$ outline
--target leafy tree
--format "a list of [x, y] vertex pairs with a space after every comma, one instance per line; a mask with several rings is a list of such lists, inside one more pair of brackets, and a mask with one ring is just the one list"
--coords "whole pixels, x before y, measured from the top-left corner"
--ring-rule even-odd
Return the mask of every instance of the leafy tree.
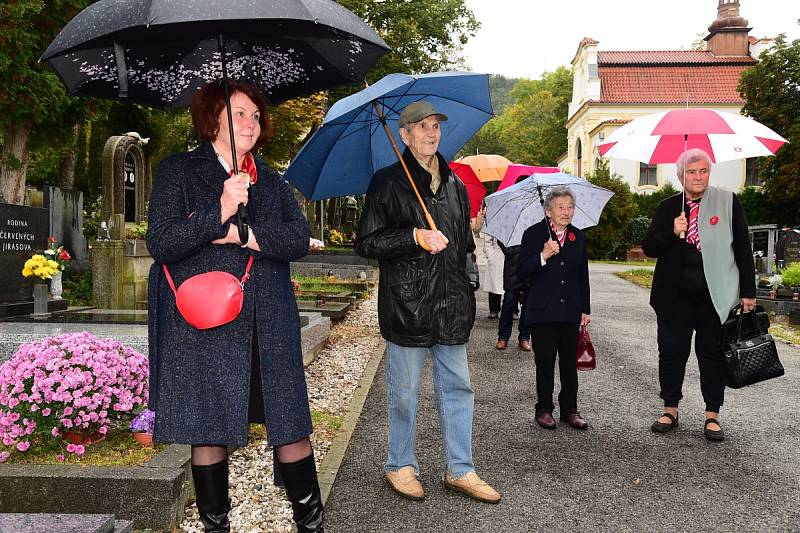
[[637, 216], [637, 206], [629, 187], [620, 177], [610, 175], [608, 164], [607, 160], [599, 159], [597, 169], [587, 178], [591, 183], [613, 191], [614, 195], [605, 206], [598, 225], [586, 230], [588, 255], [590, 259], [608, 259], [624, 257], [625, 241], [625, 234], [630, 220]]
[[656, 210], [663, 200], [676, 194], [679, 192], [669, 181], [664, 186], [650, 194], [636, 194], [633, 196], [634, 200], [637, 205], [639, 214], [651, 218], [654, 216]]
[[507, 150], [506, 146], [500, 138], [502, 124], [499, 117], [493, 117], [466, 143], [458, 153], [456, 158], [479, 154], [505, 154]]
[[767, 224], [775, 222], [775, 215], [773, 207], [770, 204], [766, 193], [759, 188], [753, 187], [747, 187], [737, 195], [741, 202], [749, 225]]
[[499, 138], [506, 150], [504, 155], [515, 162], [534, 165], [554, 166], [559, 155], [567, 149], [567, 130], [565, 126], [565, 120], [572, 95], [572, 71], [564, 67], [560, 67], [553, 72], [545, 72], [539, 80], [519, 80], [510, 93], [514, 105], [507, 107], [499, 119]]
[[0, 125], [2, 129], [3, 149], [0, 165], [0, 192], [7, 202], [21, 204], [24, 199], [29, 142], [35, 129], [45, 132], [55, 129], [61, 132], [71, 130], [77, 118], [84, 112], [86, 102], [75, 99], [68, 103], [66, 93], [56, 75], [44, 64], [37, 62], [47, 46], [69, 19], [89, 4], [91, 0], [54, 0], [46, 3], [42, 0], [17, 0], [0, 4]]
[[508, 105], [512, 103], [511, 91], [520, 80], [517, 78], [511, 78], [500, 75], [493, 74], [489, 76], [489, 85], [493, 110], [496, 115], [500, 115]]
[[371, 83], [392, 72], [421, 73], [452, 69], [462, 65], [462, 50], [469, 38], [474, 35], [480, 25], [465, 0], [439, 0], [435, 1], [417, 0], [393, 1], [371, 0], [337, 0], [339, 4], [349, 9], [368, 23], [386, 42], [393, 50], [380, 59], [367, 76]]
[[776, 131], [789, 140], [773, 157], [765, 158], [762, 163], [760, 176], [763, 180], [765, 192], [772, 207], [771, 222], [782, 224], [797, 224], [800, 220], [800, 112], [800, 38], [789, 43], [784, 35], [780, 35], [771, 47], [760, 55], [758, 64], [746, 70], [741, 76], [739, 90], [745, 101], [743, 112]]

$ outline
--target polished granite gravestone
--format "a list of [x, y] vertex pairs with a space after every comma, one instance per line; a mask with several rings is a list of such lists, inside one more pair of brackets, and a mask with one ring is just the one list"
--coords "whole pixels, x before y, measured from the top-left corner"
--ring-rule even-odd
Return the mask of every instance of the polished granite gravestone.
[[131, 533], [133, 525], [131, 521], [121, 520], [115, 520], [114, 516], [109, 514], [35, 514], [13, 513], [0, 513], [0, 533]]
[[[56, 464], [51, 465], [5, 464], [0, 469], [0, 505], [4, 511], [15, 513], [103, 513], [132, 521], [137, 529], [171, 530], [182, 521], [186, 504], [191, 493], [190, 446], [171, 445], [141, 466], [109, 467]], [[111, 531], [115, 529], [31, 529], [36, 532], [69, 531], [81, 532]], [[0, 521], [0, 533], [20, 533], [18, 529], [7, 528]]]

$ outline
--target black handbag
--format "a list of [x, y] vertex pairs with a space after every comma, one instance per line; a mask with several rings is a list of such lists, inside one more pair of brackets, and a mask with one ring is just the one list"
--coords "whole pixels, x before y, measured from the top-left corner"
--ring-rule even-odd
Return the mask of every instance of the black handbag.
[[[743, 320], [741, 338], [749, 338], [758, 334], [759, 331], [764, 332], [768, 332], [770, 325], [769, 315], [762, 305], [756, 305], [754, 310], [749, 313], [755, 316], [755, 320]], [[742, 312], [742, 305], [737, 305], [730, 311], [729, 316], [722, 326], [723, 331], [722, 336], [724, 345], [734, 342], [739, 334], [739, 318]]]
[[[725, 344], [724, 361], [726, 369], [726, 383], [728, 387], [736, 389], [784, 375], [784, 369], [779, 359], [775, 342], [772, 336], [765, 330], [761, 326], [756, 310], [749, 313], [740, 312], [737, 319], [737, 331], [736, 338]], [[746, 315], [750, 317], [752, 334], [747, 335], [743, 327]]]

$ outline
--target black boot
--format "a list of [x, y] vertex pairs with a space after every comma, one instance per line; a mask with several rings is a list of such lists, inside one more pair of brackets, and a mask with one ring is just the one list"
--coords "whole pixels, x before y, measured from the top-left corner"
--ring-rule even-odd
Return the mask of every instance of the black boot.
[[293, 512], [293, 518], [297, 526], [298, 533], [324, 533], [323, 523], [324, 513], [313, 454], [308, 457], [299, 461], [291, 463], [277, 463]]
[[198, 466], [192, 464], [192, 471], [198, 511], [206, 533], [230, 533], [230, 526], [228, 515], [230, 508], [230, 502], [228, 496], [228, 458], [215, 464]]

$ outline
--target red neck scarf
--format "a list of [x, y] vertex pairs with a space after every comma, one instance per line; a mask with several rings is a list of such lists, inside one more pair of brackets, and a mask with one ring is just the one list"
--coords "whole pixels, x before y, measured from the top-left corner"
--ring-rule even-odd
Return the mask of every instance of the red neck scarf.
[[[245, 156], [242, 164], [239, 170], [246, 173], [250, 176], [250, 183], [251, 185], [256, 183], [258, 178], [257, 169], [254, 162], [254, 158], [251, 152], [248, 152]], [[229, 172], [229, 176], [233, 176], [233, 168]]]

